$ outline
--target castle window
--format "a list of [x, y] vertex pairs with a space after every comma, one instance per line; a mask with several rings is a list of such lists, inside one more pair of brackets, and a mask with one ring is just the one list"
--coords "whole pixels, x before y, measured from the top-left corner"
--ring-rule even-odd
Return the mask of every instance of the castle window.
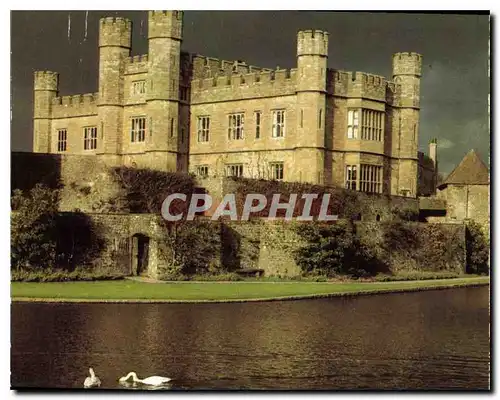
[[142, 94], [146, 93], [146, 84], [145, 80], [139, 80], [141, 81], [136, 81], [132, 82], [132, 93], [135, 95]]
[[170, 137], [173, 137], [174, 135], [174, 118], [171, 118], [170, 121]]
[[208, 176], [209, 167], [206, 165], [199, 165], [197, 166], [196, 167], [196, 175], [204, 177]]
[[262, 112], [258, 111], [256, 112], [255, 113], [255, 135], [256, 139], [259, 139], [260, 137], [261, 125], [261, 113]]
[[146, 125], [146, 121], [145, 117], [136, 117], [131, 119], [131, 142], [144, 142], [145, 140]]
[[85, 127], [84, 130], [84, 150], [93, 150], [97, 149], [97, 127]]
[[321, 129], [322, 127], [322, 109], [319, 110], [318, 121], [318, 128]]
[[274, 113], [273, 114], [272, 137], [277, 138], [284, 137], [285, 131], [285, 110], [276, 110], [272, 112]]
[[373, 165], [366, 165], [362, 164], [360, 167], [360, 179], [359, 190], [364, 192], [375, 193], [382, 193], [382, 167]]
[[358, 138], [359, 116], [359, 110], [354, 110], [350, 109], [352, 110], [348, 110], [348, 122], [347, 135], [348, 139], [356, 139]]
[[283, 180], [284, 178], [284, 163], [282, 162], [271, 162], [270, 165], [271, 175], [271, 179], [276, 180]]
[[243, 176], [243, 164], [228, 164], [230, 165], [226, 165], [226, 176], [240, 177]]
[[209, 140], [210, 116], [200, 116], [202, 117], [198, 117], [197, 128], [198, 138], [198, 142], [208, 142]]
[[362, 119], [361, 140], [369, 140], [380, 141], [382, 140], [383, 126], [383, 112], [372, 110], [362, 109]]
[[349, 165], [347, 166], [346, 167], [346, 189], [356, 190], [357, 186], [357, 166], [355, 165]]
[[229, 140], [239, 140], [243, 139], [244, 127], [244, 113], [239, 113], [237, 114], [233, 114], [229, 115], [228, 130], [228, 136]]
[[304, 113], [302, 108], [300, 111], [300, 128], [303, 128], [303, 121]]
[[65, 152], [67, 149], [67, 130], [65, 129], [60, 129], [59, 131], [58, 129], [58, 134], [57, 151], [60, 152]]

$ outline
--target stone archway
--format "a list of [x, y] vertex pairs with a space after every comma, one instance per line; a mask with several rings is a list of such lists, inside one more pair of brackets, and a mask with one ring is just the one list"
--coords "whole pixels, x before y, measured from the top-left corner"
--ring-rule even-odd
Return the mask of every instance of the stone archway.
[[146, 235], [138, 233], [132, 236], [131, 240], [132, 244], [131, 249], [132, 263], [131, 267], [132, 271], [132, 275], [147, 275], [149, 267], [149, 260], [150, 238]]

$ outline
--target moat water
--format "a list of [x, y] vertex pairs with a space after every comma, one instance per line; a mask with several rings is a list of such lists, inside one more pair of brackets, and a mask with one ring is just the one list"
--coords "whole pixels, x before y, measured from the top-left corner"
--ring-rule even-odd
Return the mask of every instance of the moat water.
[[118, 378], [133, 370], [140, 378], [155, 375], [167, 376], [173, 379], [167, 390], [256, 389], [300, 390], [363, 389], [489, 389], [489, 286], [481, 287], [328, 299], [253, 303], [213, 304], [38, 304], [16, 303], [12, 304], [11, 345], [11, 384], [13, 388], [82, 388], [89, 366], [93, 366], [105, 389], [146, 389], [139, 386], [126, 387], [118, 383]]

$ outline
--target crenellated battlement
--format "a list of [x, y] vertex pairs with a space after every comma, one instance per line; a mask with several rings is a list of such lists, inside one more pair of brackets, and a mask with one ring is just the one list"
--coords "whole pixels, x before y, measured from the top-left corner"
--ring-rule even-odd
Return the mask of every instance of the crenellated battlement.
[[376, 100], [384, 101], [386, 96], [386, 91], [387, 81], [385, 77], [378, 75], [363, 72], [351, 71], [342, 71], [329, 69], [327, 72], [327, 91], [332, 94], [339, 96], [352, 97], [361, 97], [370, 98]]
[[393, 54], [393, 76], [400, 75], [404, 75], [421, 76], [422, 57], [419, 53], [411, 52], [402, 52]]
[[272, 71], [270, 69], [248, 65], [245, 61], [239, 60], [226, 60], [195, 54], [192, 56], [193, 76], [195, 79], [215, 77], [216, 76], [234, 73], [245, 74], [265, 70]]
[[100, 19], [99, 30], [99, 47], [112, 46], [131, 48], [132, 22], [128, 19], [120, 17], [106, 17]]
[[89, 105], [97, 104], [98, 97], [98, 93], [85, 93], [87, 94], [82, 94], [63, 96], [55, 97], [52, 101], [52, 105], [61, 105], [66, 107], [71, 106], [76, 106], [76, 107], [84, 105], [84, 106]]
[[147, 62], [148, 60], [148, 55], [146, 54], [142, 54], [144, 55], [138, 55], [130, 57], [129, 57], [126, 59], [125, 60], [126, 63], [131, 64], [136, 63]]
[[131, 24], [131, 22], [128, 18], [119, 17], [113, 16], [115, 17], [105, 17], [100, 19], [100, 24], [103, 25], [115, 24], [120, 25], [127, 26], [125, 25]]
[[148, 39], [161, 38], [166, 38], [182, 40], [183, 11], [149, 11], [148, 16]]
[[41, 90], [58, 91], [58, 81], [59, 75], [57, 72], [49, 71], [34, 71], [34, 90]]
[[193, 104], [214, 98], [229, 100], [256, 98], [266, 96], [278, 96], [295, 94], [296, 90], [297, 70], [293, 69], [288, 70], [282, 69], [276, 70], [264, 70], [242, 74], [237, 73], [220, 75], [206, 78], [194, 79], [191, 82], [191, 99]]
[[313, 55], [328, 56], [328, 32], [319, 30], [304, 30], [298, 32], [297, 37], [297, 56], [306, 55]]
[[259, 71], [243, 74], [237, 73], [220, 75], [212, 77], [199, 79], [193, 79], [191, 82], [191, 86], [194, 90], [198, 89], [205, 90], [215, 87], [234, 86], [257, 84], [278, 83], [286, 83], [286, 81], [294, 80], [296, 76], [296, 69], [283, 69], [271, 70], [267, 69]]
[[183, 17], [183, 12], [181, 11], [171, 10], [173, 11], [165, 10], [151, 10], [153, 11], [149, 11], [149, 14], [152, 19], [162, 18], [170, 16], [170, 17], [178, 19], [182, 19]]
[[97, 113], [98, 93], [88, 93], [82, 94], [56, 97], [52, 99], [52, 112], [54, 118], [74, 117], [81, 116], [96, 115]]
[[148, 57], [147, 53], [142, 55], [138, 55], [131, 57], [125, 58], [125, 74], [133, 74], [146, 73], [148, 70]]

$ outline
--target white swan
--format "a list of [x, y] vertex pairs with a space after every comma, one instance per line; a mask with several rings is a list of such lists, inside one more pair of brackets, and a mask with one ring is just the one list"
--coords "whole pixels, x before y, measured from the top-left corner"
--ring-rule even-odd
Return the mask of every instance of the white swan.
[[100, 380], [95, 374], [93, 368], [89, 368], [90, 377], [86, 377], [85, 381], [84, 382], [84, 386], [85, 388], [98, 387], [101, 385], [101, 381]]
[[136, 373], [134, 372], [130, 372], [124, 377], [122, 377], [118, 380], [121, 382], [125, 382], [131, 377], [132, 377], [134, 382], [140, 383], [148, 385], [157, 386], [162, 385], [171, 381], [171, 378], [159, 376], [152, 376], [142, 379], [138, 378]]

